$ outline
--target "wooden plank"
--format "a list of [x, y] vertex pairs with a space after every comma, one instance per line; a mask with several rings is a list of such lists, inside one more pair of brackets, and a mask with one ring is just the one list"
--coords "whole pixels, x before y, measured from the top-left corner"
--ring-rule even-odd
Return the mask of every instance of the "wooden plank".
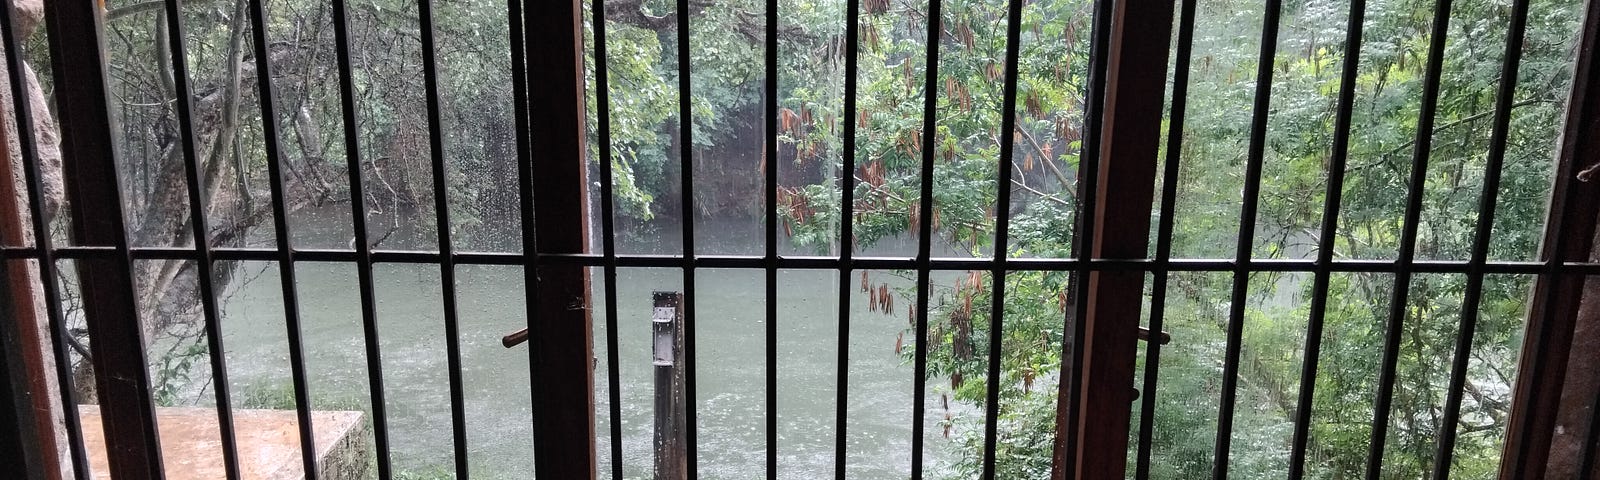
[[[1170, 0], [1123, 0], [1115, 2], [1112, 13], [1101, 149], [1096, 209], [1092, 214], [1096, 232], [1091, 253], [1094, 259], [1138, 259], [1147, 257], [1152, 206], [1159, 149], [1165, 85], [1174, 6]], [[1132, 389], [1145, 274], [1139, 271], [1100, 271], [1090, 273], [1083, 342], [1082, 387], [1078, 389], [1082, 417], [1078, 423], [1075, 479], [1125, 478], [1132, 401], [1138, 396]]]
[[102, 8], [96, 0], [61, 0], [45, 2], [45, 15], [52, 60], [56, 105], [60, 121], [66, 197], [70, 206], [72, 237], [77, 245], [115, 247], [117, 255], [75, 261], [82, 294], [82, 310], [87, 326], [99, 400], [105, 416], [104, 431], [109, 443], [109, 470], [117, 480], [162, 479], [162, 464], [142, 336], [128, 250], [112, 129], [115, 124], [109, 104], [103, 46]]
[[[1540, 275], [1531, 294], [1527, 328], [1522, 349], [1499, 478], [1544, 479], [1553, 436], [1577, 320], [1583, 297], [1584, 275]], [[1540, 260], [1583, 261], [1589, 258], [1596, 230], [1596, 212], [1600, 207], [1600, 183], [1578, 180], [1578, 174], [1595, 163], [1593, 152], [1600, 151], [1600, 77], [1596, 63], [1600, 56], [1600, 2], [1590, 0], [1588, 5], [1574, 68], [1574, 75], [1564, 127]]]
[[[537, 253], [582, 253], [588, 251], [588, 207], [583, 59], [582, 9], [578, 0], [524, 1], [528, 83], [529, 140], [534, 184], [533, 207]], [[535, 466], [540, 478], [595, 479], [596, 471], [592, 320], [590, 306], [590, 277], [587, 267], [568, 265], [542, 265], [538, 267], [538, 290], [534, 302], [529, 349], [533, 358]]]

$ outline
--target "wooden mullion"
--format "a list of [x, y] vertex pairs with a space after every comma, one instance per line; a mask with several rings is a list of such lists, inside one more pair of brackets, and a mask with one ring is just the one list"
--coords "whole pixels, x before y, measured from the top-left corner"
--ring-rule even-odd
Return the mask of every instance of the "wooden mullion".
[[[1580, 307], [1583, 301], [1584, 275], [1558, 271], [1540, 275], [1531, 294], [1526, 327], [1501, 466], [1500, 479], [1544, 479], [1559, 408]], [[1578, 173], [1595, 163], [1594, 152], [1600, 152], [1600, 78], [1596, 63], [1600, 58], [1600, 2], [1590, 0], [1588, 5], [1574, 68], [1574, 75], [1563, 132], [1541, 254], [1541, 261], [1575, 262], [1588, 260], [1593, 249], [1596, 230], [1596, 213], [1600, 207], [1600, 184], [1578, 180]]]
[[[1138, 259], [1147, 257], [1152, 203], [1156, 179], [1163, 106], [1174, 5], [1170, 0], [1119, 0], [1113, 7], [1111, 23], [1098, 186], [1095, 212], [1089, 212], [1097, 233], [1090, 253], [1094, 259]], [[1143, 295], [1144, 271], [1091, 271], [1088, 279], [1087, 314], [1084, 319], [1083, 363], [1079, 367], [1083, 384], [1076, 391], [1080, 401], [1075, 479], [1125, 478], [1132, 401], [1138, 396], [1132, 389]]]
[[[582, 10], [578, 0], [524, 1], [526, 37], [530, 155], [534, 182], [533, 217], [537, 237], [533, 243], [539, 254], [571, 254], [588, 252], [588, 207], [583, 57]], [[535, 467], [541, 478], [583, 479], [595, 478], [596, 470], [592, 318], [590, 314], [590, 275], [587, 267], [572, 265], [538, 265], [537, 290], [531, 301], [530, 354], [533, 358]]]

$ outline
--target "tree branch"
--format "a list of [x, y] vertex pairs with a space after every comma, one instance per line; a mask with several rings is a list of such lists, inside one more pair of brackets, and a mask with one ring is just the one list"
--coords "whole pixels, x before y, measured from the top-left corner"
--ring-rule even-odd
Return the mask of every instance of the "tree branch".
[[157, 10], [164, 6], [164, 0], [154, 0], [150, 1], [124, 6], [106, 11], [104, 20], [108, 22], [128, 16], [140, 13]]

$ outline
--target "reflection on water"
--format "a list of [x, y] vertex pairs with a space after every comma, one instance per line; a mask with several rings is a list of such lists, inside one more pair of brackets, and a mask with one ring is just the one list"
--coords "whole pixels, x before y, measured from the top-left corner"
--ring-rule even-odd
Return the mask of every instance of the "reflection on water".
[[[765, 333], [763, 274], [760, 270], [700, 270], [697, 277], [697, 352], [700, 470], [705, 478], [749, 478], [765, 470]], [[453, 469], [449, 393], [438, 267], [381, 265], [374, 270], [390, 436], [396, 470], [448, 476]], [[527, 478], [532, 468], [527, 347], [508, 350], [499, 345], [499, 337], [525, 324], [521, 267], [460, 266], [459, 271], [460, 337], [471, 471], [485, 478]], [[832, 475], [838, 336], [836, 271], [786, 271], [780, 273], [779, 316], [779, 478], [817, 478]], [[902, 478], [909, 469], [913, 373], [892, 348], [905, 321], [867, 312], [866, 301], [854, 301], [850, 342], [848, 473], [851, 478]], [[315, 409], [369, 409], [366, 360], [354, 265], [303, 263], [297, 266], [307, 366]], [[651, 465], [651, 388], [649, 325], [652, 290], [681, 290], [681, 269], [620, 269], [618, 275], [619, 363], [625, 478], [648, 478]], [[286, 391], [289, 375], [282, 302], [275, 264], [244, 265], [246, 281], [226, 293], [224, 326], [232, 384], [238, 398]], [[597, 447], [602, 478], [609, 476], [610, 434], [602, 276], [594, 270]], [[929, 468], [936, 473], [956, 457], [949, 444], [934, 437], [926, 446]], [[943, 418], [937, 382], [930, 382], [927, 423], [931, 432]]]

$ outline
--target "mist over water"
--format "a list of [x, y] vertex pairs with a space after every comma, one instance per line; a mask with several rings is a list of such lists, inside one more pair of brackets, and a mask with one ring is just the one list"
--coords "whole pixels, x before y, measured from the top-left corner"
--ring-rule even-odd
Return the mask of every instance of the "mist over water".
[[[705, 478], [753, 478], [765, 471], [765, 323], [763, 271], [701, 269], [696, 276], [696, 356], [700, 473]], [[397, 470], [449, 478], [454, 466], [441, 285], [438, 266], [380, 264], [373, 269], [392, 461]], [[459, 265], [460, 343], [470, 470], [483, 478], [528, 478], [533, 471], [528, 346], [504, 349], [500, 337], [525, 325], [523, 274], [520, 267]], [[838, 349], [838, 275], [837, 271], [780, 271], [778, 307], [779, 479], [810, 479], [833, 475]], [[896, 337], [908, 326], [904, 317], [868, 311], [866, 299], [854, 293], [850, 337], [847, 474], [852, 478], [902, 478], [910, 469], [914, 368], [895, 351]], [[610, 418], [603, 271], [594, 268], [593, 288], [597, 442], [601, 478], [610, 477], [611, 421], [621, 421], [625, 478], [649, 478], [652, 461], [652, 378], [649, 323], [652, 291], [682, 291], [682, 269], [621, 268], [617, 278], [621, 418]], [[317, 410], [370, 410], [368, 375], [355, 265], [299, 263], [296, 270], [310, 395]], [[291, 384], [281, 288], [275, 263], [243, 264], [240, 280], [224, 294], [224, 335], [236, 408], [253, 396], [289, 396]], [[753, 254], [762, 252], [760, 221], [699, 221], [698, 250], [701, 254]], [[946, 473], [961, 454], [942, 432], [944, 382], [930, 378], [927, 393], [925, 464], [933, 475]], [[651, 235], [621, 232], [618, 252], [679, 254], [680, 226], [658, 221]], [[433, 248], [433, 231], [399, 231], [380, 248]], [[872, 253], [915, 254], [915, 241], [900, 239], [879, 244]], [[341, 227], [308, 225], [298, 231], [317, 236], [337, 235]], [[873, 271], [874, 281], [910, 287], [910, 279]], [[981, 428], [981, 412], [954, 405], [952, 415], [976, 417], [973, 428]], [[517, 250], [519, 241], [497, 247]]]

